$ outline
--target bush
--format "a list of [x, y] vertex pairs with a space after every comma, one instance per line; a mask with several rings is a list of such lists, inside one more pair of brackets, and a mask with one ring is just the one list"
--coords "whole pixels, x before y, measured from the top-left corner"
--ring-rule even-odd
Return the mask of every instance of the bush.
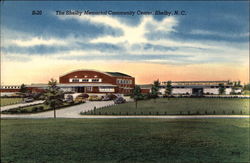
[[32, 110], [32, 112], [36, 112], [38, 109], [38, 107], [33, 107]]
[[38, 111], [43, 111], [44, 109], [44, 107], [43, 106], [39, 106], [37, 110]]
[[21, 113], [28, 113], [28, 110], [24, 109], [20, 110]]

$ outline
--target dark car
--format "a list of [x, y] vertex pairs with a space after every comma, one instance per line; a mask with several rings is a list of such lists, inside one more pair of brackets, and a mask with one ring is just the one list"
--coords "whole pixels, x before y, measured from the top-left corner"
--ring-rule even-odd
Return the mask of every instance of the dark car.
[[122, 97], [117, 97], [114, 101], [115, 104], [121, 104], [126, 102], [126, 100]]

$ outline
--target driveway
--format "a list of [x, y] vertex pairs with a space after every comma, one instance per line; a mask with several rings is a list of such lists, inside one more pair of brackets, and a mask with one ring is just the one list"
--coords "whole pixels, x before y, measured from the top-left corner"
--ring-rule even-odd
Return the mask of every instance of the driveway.
[[[110, 105], [112, 105], [115, 103], [112, 101], [88, 101], [85, 103], [81, 104], [64, 108], [62, 109], [56, 110], [56, 114], [58, 118], [82, 118], [82, 115], [81, 117], [80, 112], [85, 111], [93, 110], [95, 106], [97, 108], [98, 108]], [[51, 118], [54, 116], [54, 112], [53, 110], [51, 111], [44, 112], [40, 113], [26, 114], [1, 114], [1, 118]]]
[[40, 104], [44, 102], [43, 100], [39, 100], [37, 101], [26, 103], [22, 103], [11, 105], [9, 105], [1, 107], [1, 111], [2, 111], [14, 108], [22, 107], [31, 105]]

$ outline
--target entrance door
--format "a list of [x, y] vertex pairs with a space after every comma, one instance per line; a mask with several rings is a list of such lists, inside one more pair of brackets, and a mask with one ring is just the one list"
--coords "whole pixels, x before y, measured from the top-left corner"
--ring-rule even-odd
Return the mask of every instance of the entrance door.
[[197, 96], [202, 96], [203, 94], [203, 88], [193, 88], [192, 91], [192, 95]]
[[76, 92], [79, 93], [84, 93], [84, 87], [76, 87]]

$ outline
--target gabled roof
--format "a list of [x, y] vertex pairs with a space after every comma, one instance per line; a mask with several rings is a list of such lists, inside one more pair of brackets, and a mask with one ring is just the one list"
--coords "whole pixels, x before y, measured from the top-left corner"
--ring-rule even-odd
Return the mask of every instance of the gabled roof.
[[110, 76], [121, 77], [132, 77], [128, 75], [123, 73], [117, 72], [103, 72], [95, 70], [87, 69], [80, 69], [76, 70], [73, 70], [75, 71], [68, 72], [62, 75], [59, 76], [61, 77], [71, 73], [79, 71], [90, 71], [102, 73]]
[[128, 75], [123, 73], [117, 72], [105, 72], [113, 76], [120, 77], [132, 77]]

